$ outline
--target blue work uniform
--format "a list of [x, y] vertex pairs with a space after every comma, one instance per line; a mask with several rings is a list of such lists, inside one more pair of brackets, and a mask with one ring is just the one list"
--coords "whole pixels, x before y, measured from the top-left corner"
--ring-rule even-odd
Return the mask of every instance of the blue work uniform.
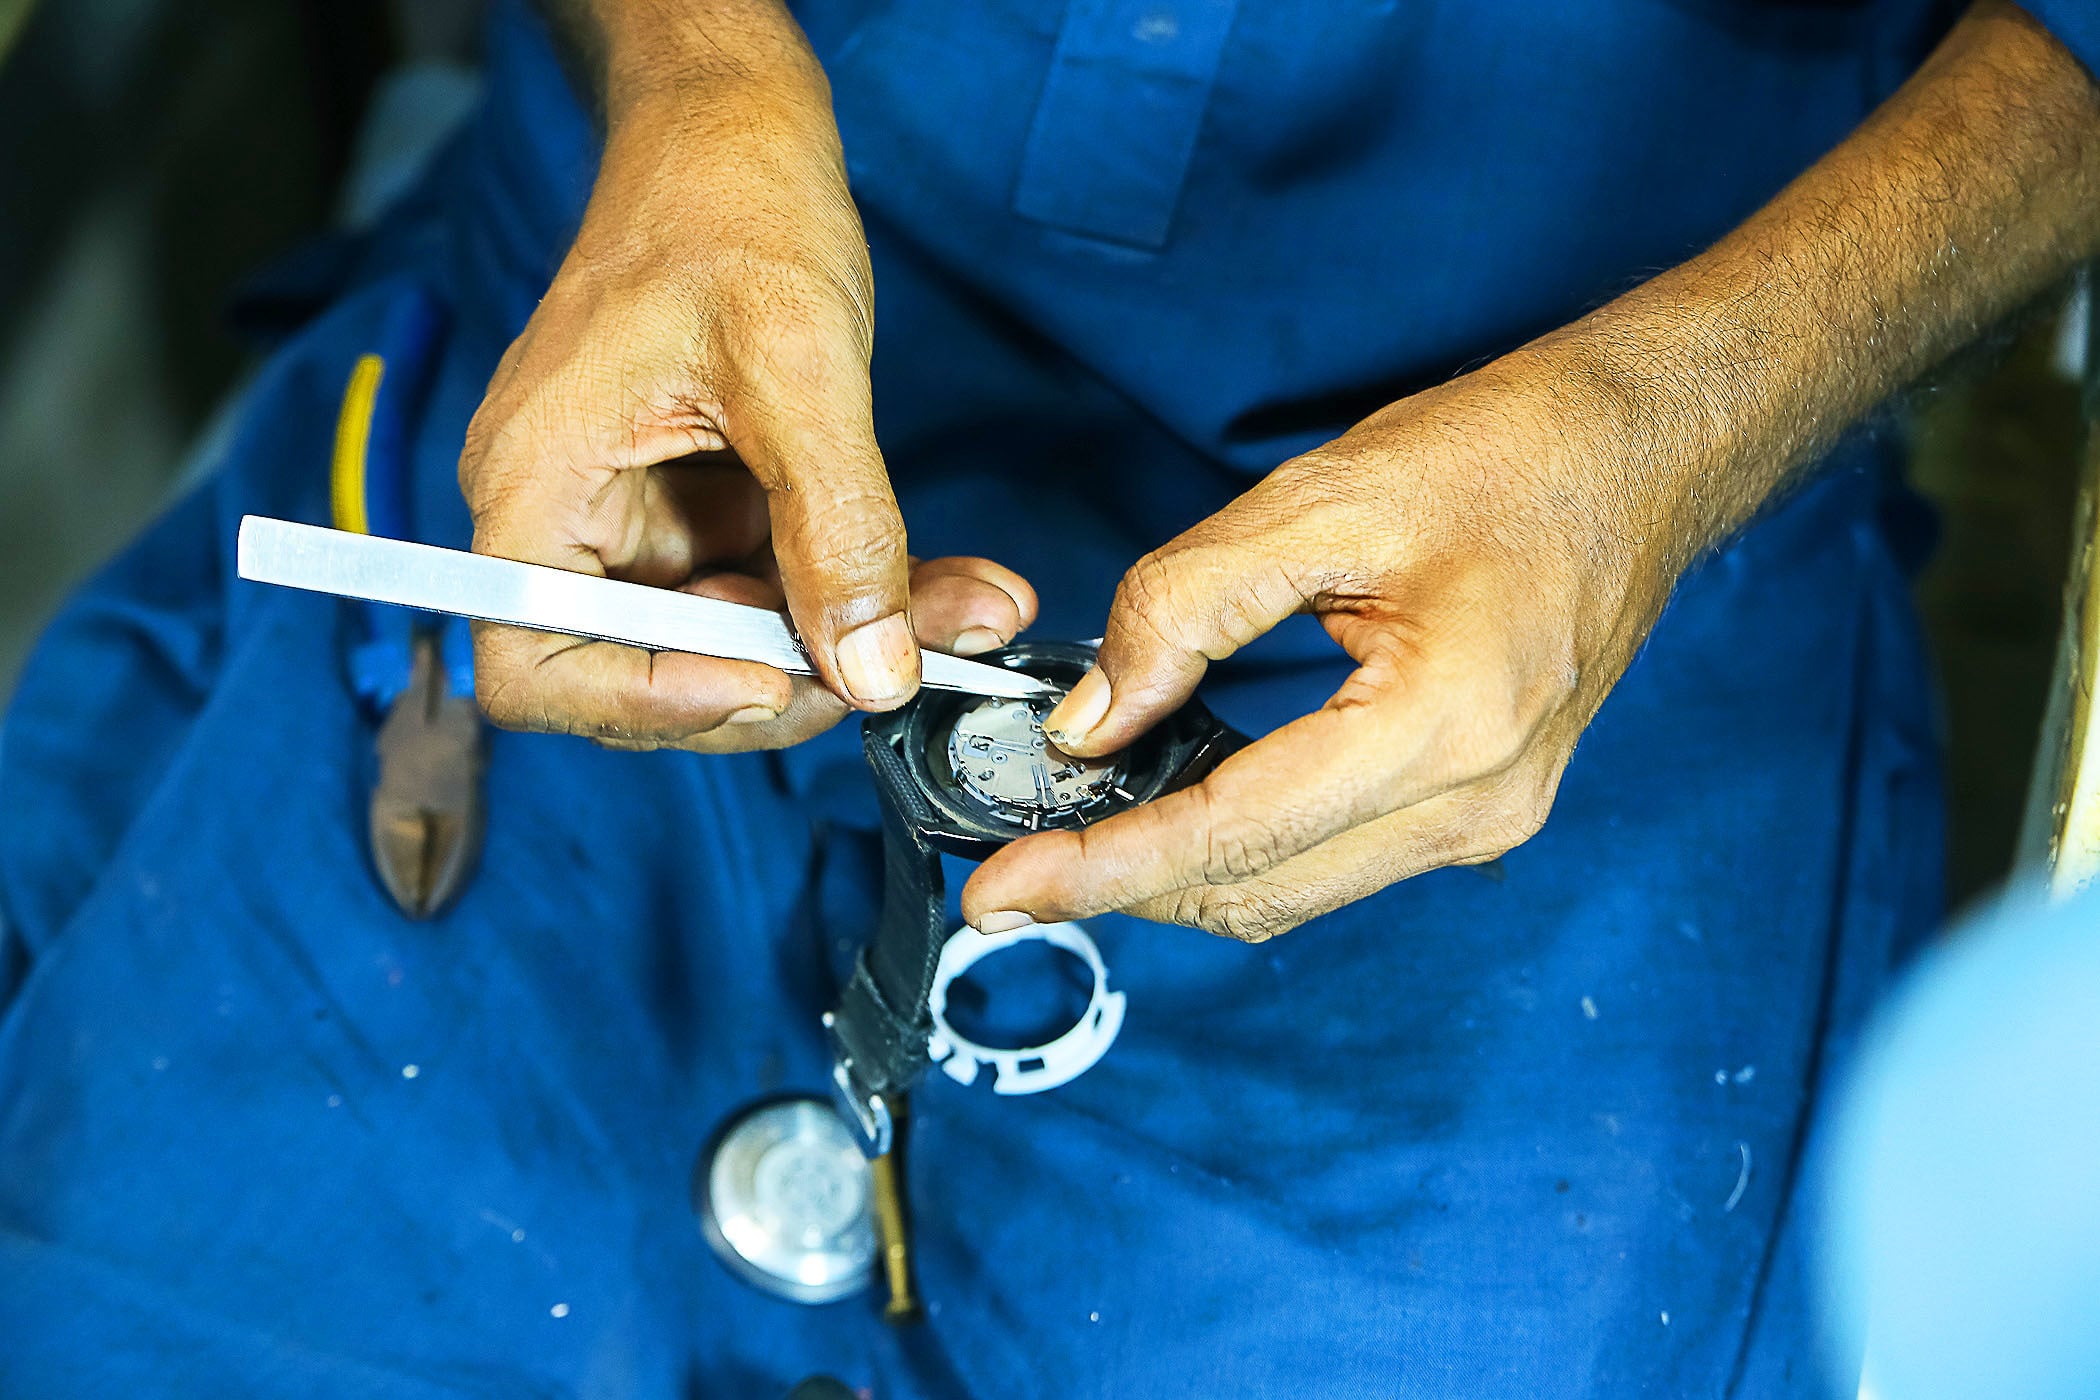
[[[850, 726], [782, 756], [623, 755], [557, 736], [494, 737], [484, 867], [444, 918], [407, 923], [375, 882], [362, 845], [371, 729], [343, 675], [343, 607], [234, 579], [234, 525], [245, 511], [325, 521], [330, 438], [344, 381], [409, 298], [435, 299], [446, 319], [410, 440], [414, 529], [432, 543], [467, 543], [454, 469], [468, 417], [577, 225], [597, 160], [594, 132], [539, 24], [507, 2], [491, 17], [487, 99], [419, 188], [351, 258], [332, 303], [278, 350], [245, 394], [213, 474], [75, 598], [37, 650], [6, 720], [0, 763], [0, 905], [13, 932], [0, 1058], [0, 1393], [771, 1397], [818, 1371], [884, 1397], [1785, 1395], [1818, 1392], [1794, 1194], [1797, 1157], [1847, 1027], [1937, 910], [1940, 826], [1929, 686], [1907, 594], [1889, 439], [1869, 435], [1691, 574], [1576, 752], [1545, 830], [1494, 868], [1424, 875], [1259, 947], [1113, 917], [1091, 922], [1129, 1014], [1109, 1056], [1066, 1088], [1015, 1100], [933, 1076], [916, 1098], [910, 1193], [927, 1321], [893, 1331], [868, 1297], [813, 1308], [760, 1295], [713, 1258], [688, 1209], [695, 1153], [738, 1108], [776, 1091], [821, 1092], [828, 1068], [818, 1020], [879, 899], [873, 804]], [[1939, 4], [1598, 0], [1580, 4], [1285, 3], [1281, 0], [810, 0], [799, 12], [827, 69], [876, 268], [876, 419], [916, 552], [992, 554], [1037, 583], [1045, 638], [1095, 635], [1122, 569], [1284, 460], [1381, 405], [1558, 324], [1715, 238], [1843, 136], [1917, 64], [1950, 17]], [[1257, 735], [1321, 703], [1347, 666], [1315, 626], [1294, 621], [1212, 674], [1212, 707]]]

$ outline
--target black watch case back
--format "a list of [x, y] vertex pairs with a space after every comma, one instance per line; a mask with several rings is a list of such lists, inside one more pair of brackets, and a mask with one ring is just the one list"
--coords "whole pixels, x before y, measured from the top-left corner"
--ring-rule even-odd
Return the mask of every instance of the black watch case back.
[[867, 739], [872, 767], [931, 845], [976, 860], [1031, 832], [1080, 828], [1200, 779], [1246, 740], [1193, 699], [1121, 753], [1104, 760], [1079, 759], [1050, 746], [1042, 732], [1041, 717], [1083, 676], [1096, 658], [1092, 645], [1066, 642], [1022, 642], [975, 659], [1033, 674], [1058, 686], [1059, 695], [1028, 701], [924, 690], [910, 706], [868, 720]]

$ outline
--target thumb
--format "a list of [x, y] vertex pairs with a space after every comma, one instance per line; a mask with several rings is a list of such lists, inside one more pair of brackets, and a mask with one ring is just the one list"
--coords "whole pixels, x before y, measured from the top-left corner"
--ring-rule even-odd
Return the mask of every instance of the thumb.
[[903, 524], [874, 435], [866, 364], [853, 358], [833, 372], [797, 375], [790, 386], [763, 386], [744, 394], [732, 419], [731, 443], [767, 493], [774, 552], [790, 614], [822, 679], [833, 691], [862, 709], [886, 711], [904, 703], [917, 690], [921, 663], [908, 609], [909, 563]]
[[1213, 661], [1224, 659], [1300, 609], [1305, 601], [1277, 553], [1272, 530], [1236, 528], [1230, 513], [1215, 518], [1138, 562], [1119, 583], [1095, 666], [1044, 720], [1045, 732], [1062, 749], [1086, 757], [1120, 751], [1187, 701]]

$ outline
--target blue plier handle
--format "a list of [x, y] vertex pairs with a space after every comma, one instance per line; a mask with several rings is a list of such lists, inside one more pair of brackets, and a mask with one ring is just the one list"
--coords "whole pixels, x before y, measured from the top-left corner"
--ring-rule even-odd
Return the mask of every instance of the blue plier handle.
[[[382, 604], [351, 600], [353, 624], [345, 657], [349, 683], [377, 727], [377, 775], [370, 795], [367, 830], [378, 879], [401, 910], [412, 918], [429, 918], [458, 896], [477, 862], [485, 825], [482, 777], [486, 742], [474, 692], [471, 640], [466, 621]], [[441, 347], [446, 323], [435, 300], [413, 287], [395, 301], [381, 329], [378, 349], [357, 359], [347, 382], [337, 424], [331, 466], [331, 508], [335, 528], [413, 540], [410, 470], [414, 429]]]

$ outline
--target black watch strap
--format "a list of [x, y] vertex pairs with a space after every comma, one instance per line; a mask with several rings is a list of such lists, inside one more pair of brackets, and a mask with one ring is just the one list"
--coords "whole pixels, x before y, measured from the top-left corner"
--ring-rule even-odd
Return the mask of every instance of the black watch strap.
[[[863, 744], [882, 808], [885, 873], [882, 910], [874, 937], [859, 954], [836, 1007], [824, 1019], [833, 1054], [833, 1089], [841, 1111], [871, 1157], [888, 1152], [892, 1135], [889, 1101], [908, 1091], [931, 1062], [929, 1042], [933, 1029], [930, 999], [949, 932], [941, 854], [945, 850], [979, 861], [1031, 829], [988, 821], [958, 807], [953, 781], [912, 766], [941, 745], [942, 723], [964, 699], [922, 696], [904, 709], [870, 717], [863, 726]], [[1200, 780], [1247, 740], [1193, 700], [1133, 747], [1139, 768], [1126, 774], [1110, 813]], [[1091, 648], [1052, 643], [1010, 648], [1009, 655], [1063, 666], [1068, 684], [1093, 660]]]
[[825, 1017], [834, 1055], [834, 1094], [871, 1157], [888, 1151], [891, 1124], [884, 1100], [907, 1090], [930, 1062], [928, 1044], [933, 1028], [929, 1001], [947, 935], [945, 886], [940, 854], [927, 838], [935, 813], [917, 798], [916, 787], [892, 744], [871, 726], [863, 738], [883, 811], [884, 889], [880, 920], [872, 940], [858, 955], [836, 1010]]

